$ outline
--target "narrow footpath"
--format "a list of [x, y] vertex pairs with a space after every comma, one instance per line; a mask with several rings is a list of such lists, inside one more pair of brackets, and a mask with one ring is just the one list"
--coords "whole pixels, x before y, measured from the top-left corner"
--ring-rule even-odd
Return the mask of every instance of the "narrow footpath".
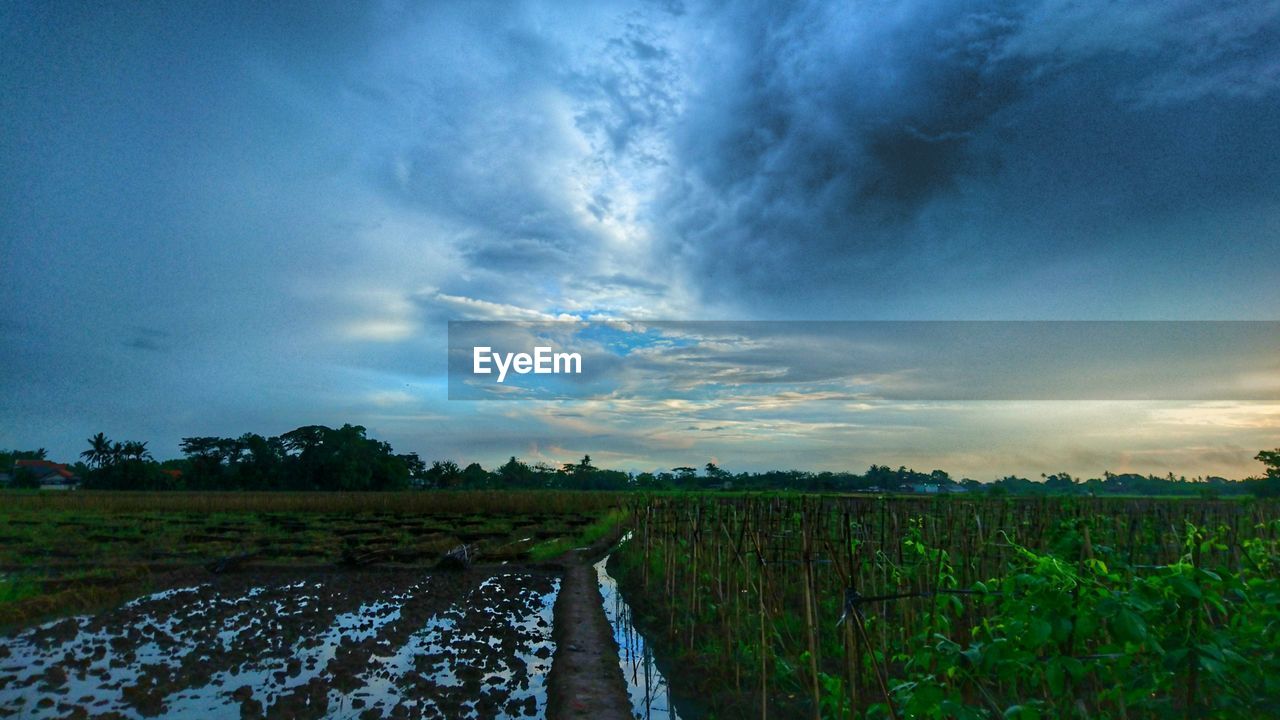
[[565, 720], [587, 718], [591, 720], [631, 720], [630, 705], [623, 676], [618, 661], [618, 648], [604, 611], [593, 564], [597, 554], [588, 550], [575, 550], [563, 557], [565, 570], [555, 606], [553, 635], [556, 645], [548, 692], [548, 719]]

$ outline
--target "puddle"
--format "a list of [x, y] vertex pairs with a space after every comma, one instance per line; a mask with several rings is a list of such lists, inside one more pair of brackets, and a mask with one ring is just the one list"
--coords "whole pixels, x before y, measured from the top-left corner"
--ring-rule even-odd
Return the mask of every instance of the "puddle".
[[213, 720], [271, 716], [327, 718], [394, 717], [511, 718], [536, 717], [546, 710], [547, 678], [553, 653], [552, 614], [560, 580], [546, 576], [508, 573], [489, 577], [450, 575], [351, 578], [338, 576], [289, 582], [244, 583], [236, 590], [206, 584], [144, 596], [100, 615], [64, 619], [0, 639], [0, 717], [41, 718], [108, 715], [138, 720], [160, 716], [197, 717]]
[[[504, 575], [486, 580], [463, 602], [434, 617], [394, 653], [374, 658], [366, 672], [370, 682], [358, 696], [381, 696], [427, 716], [494, 718], [515, 718], [535, 715], [546, 707], [547, 679], [555, 646], [551, 637], [554, 604], [560, 580], [554, 579], [549, 593], [520, 588], [515, 598], [503, 597], [512, 591], [502, 586], [500, 579], [520, 576]], [[498, 629], [513, 630], [521, 640], [511, 656], [491, 652], [504, 644]], [[477, 700], [458, 699], [450, 703], [448, 695], [467, 696], [466, 684], [479, 680], [480, 692]], [[423, 681], [406, 684], [393, 683], [390, 678], [408, 678], [416, 675]], [[479, 625], [467, 626], [467, 616], [481, 615]], [[500, 690], [502, 697], [485, 702], [486, 696]], [[512, 610], [512, 599], [529, 610]]]
[[673, 702], [667, 681], [658, 668], [650, 645], [634, 624], [632, 610], [618, 590], [617, 582], [607, 571], [608, 555], [594, 565], [606, 615], [619, 648], [619, 661], [627, 686], [632, 716], [645, 720], [689, 720], [689, 713], [679, 714]]

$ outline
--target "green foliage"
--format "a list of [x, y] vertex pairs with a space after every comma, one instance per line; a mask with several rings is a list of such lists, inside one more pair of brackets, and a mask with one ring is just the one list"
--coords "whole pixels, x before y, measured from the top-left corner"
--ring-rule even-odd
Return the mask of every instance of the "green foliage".
[[[35, 450], [0, 450], [0, 473], [7, 473], [11, 474], [8, 487], [14, 489], [40, 489], [39, 479], [30, 470], [17, 466], [17, 460], [47, 460], [47, 452], [43, 447]], [[0, 483], [1, 488], [4, 483]]]
[[1259, 452], [1255, 459], [1264, 464], [1265, 470], [1265, 476], [1250, 482], [1254, 486], [1253, 493], [1259, 497], [1280, 497], [1280, 447], [1275, 450]]
[[38, 595], [40, 591], [38, 583], [26, 578], [0, 578], [0, 605], [16, 602]]
[[529, 559], [536, 562], [546, 561], [557, 557], [575, 548], [586, 547], [611, 534], [616, 532], [621, 523], [627, 518], [627, 512], [620, 510], [614, 510], [589, 524], [574, 536], [554, 538], [533, 546], [529, 551]]
[[740, 691], [721, 696], [713, 707], [726, 715], [757, 714], [763, 701], [773, 716], [904, 718], [1265, 717], [1280, 705], [1280, 522], [1274, 502], [1220, 503], [1197, 501], [1029, 501], [938, 498], [932, 500], [786, 497], [717, 499], [687, 497], [655, 498], [636, 505], [636, 539], [618, 553], [619, 574], [643, 604], [652, 602], [676, 648], [707, 648], [721, 639], [718, 651], [680, 654], [711, 686], [733, 677]]
[[40, 482], [36, 475], [26, 468], [15, 468], [9, 487], [16, 490], [29, 489], [39, 489], [41, 486]]
[[92, 467], [85, 480], [85, 488], [112, 490], [276, 490], [380, 491], [406, 489], [412, 479], [425, 473], [422, 461], [414, 454], [396, 455], [389, 444], [367, 437], [362, 426], [345, 425], [337, 429], [320, 426], [305, 426], [275, 438], [247, 433], [238, 438], [184, 437], [181, 447], [186, 456], [185, 460], [155, 463], [143, 442], [112, 442], [100, 432], [88, 440], [89, 448], [80, 454]]
[[43, 460], [47, 459], [47, 452], [43, 447], [36, 450], [0, 450], [0, 471], [6, 471], [13, 467], [17, 460]]

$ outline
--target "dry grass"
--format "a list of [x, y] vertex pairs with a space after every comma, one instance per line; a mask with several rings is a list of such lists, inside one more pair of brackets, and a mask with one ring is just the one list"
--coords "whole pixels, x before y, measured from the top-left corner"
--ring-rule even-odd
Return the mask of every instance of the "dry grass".
[[184, 512], [207, 513], [248, 512], [349, 513], [456, 514], [508, 515], [536, 513], [564, 514], [595, 513], [618, 508], [623, 502], [623, 495], [602, 492], [485, 490], [478, 491], [334, 492], [134, 492], [112, 491], [38, 492], [0, 492], [0, 512], [44, 511], [71, 512], [86, 510], [101, 512]]

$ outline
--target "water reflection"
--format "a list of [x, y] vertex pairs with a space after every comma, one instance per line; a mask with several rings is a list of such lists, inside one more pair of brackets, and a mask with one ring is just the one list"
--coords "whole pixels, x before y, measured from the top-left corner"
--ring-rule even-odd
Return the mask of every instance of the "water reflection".
[[545, 709], [547, 676], [553, 655], [552, 614], [560, 580], [544, 576], [508, 573], [472, 580], [453, 575], [431, 577], [391, 575], [375, 579], [332, 575], [322, 581], [278, 582], [229, 590], [208, 584], [173, 589], [132, 600], [111, 611], [61, 620], [0, 638], [0, 717], [40, 718], [106, 716], [136, 720], [160, 716], [235, 720], [246, 717], [381, 717], [518, 718], [539, 716]]
[[[682, 717], [676, 710], [667, 681], [658, 668], [650, 645], [634, 625], [632, 608], [626, 603], [618, 589], [616, 580], [607, 572], [608, 555], [594, 565], [606, 615], [619, 648], [619, 661], [627, 686], [633, 717], [645, 720], [678, 720]], [[687, 713], [684, 720], [689, 720]]]

